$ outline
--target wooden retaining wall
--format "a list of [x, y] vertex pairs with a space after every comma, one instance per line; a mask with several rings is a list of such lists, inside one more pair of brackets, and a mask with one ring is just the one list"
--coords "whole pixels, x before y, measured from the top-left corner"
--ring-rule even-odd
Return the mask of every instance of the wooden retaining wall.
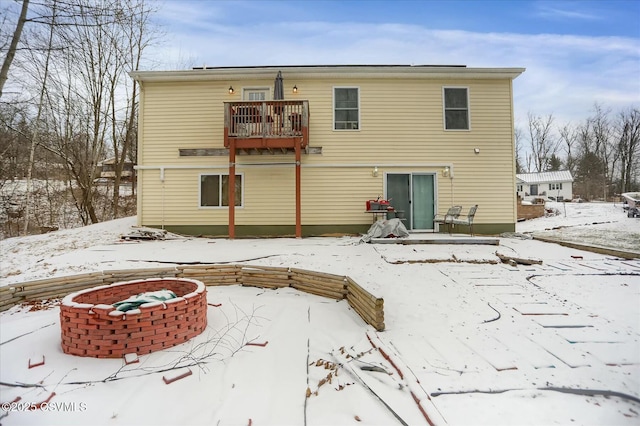
[[518, 203], [517, 208], [517, 220], [526, 220], [545, 216], [545, 204], [539, 204], [525, 205]]
[[368, 292], [349, 277], [294, 268], [245, 265], [184, 265], [175, 267], [119, 270], [111, 270], [18, 283], [0, 287], [0, 311], [6, 310], [17, 304], [28, 301], [56, 298], [61, 298], [70, 293], [92, 287], [139, 279], [171, 277], [196, 279], [203, 282], [206, 286], [239, 285], [272, 289], [290, 287], [308, 293], [338, 300], [346, 299], [350, 306], [369, 324], [379, 331], [384, 330], [384, 301]]

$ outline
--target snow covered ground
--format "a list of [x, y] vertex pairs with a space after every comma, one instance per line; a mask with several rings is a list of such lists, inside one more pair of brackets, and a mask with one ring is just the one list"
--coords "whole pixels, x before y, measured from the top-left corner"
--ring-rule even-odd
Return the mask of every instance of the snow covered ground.
[[564, 203], [548, 202], [546, 205], [547, 209], [554, 209], [559, 215], [554, 217], [541, 218], [518, 223], [517, 228], [519, 232], [530, 232], [538, 236], [568, 241], [596, 245], [640, 252], [640, 221], [627, 217], [620, 203]]
[[[132, 217], [82, 228], [0, 241], [0, 286], [46, 277], [112, 269], [145, 268], [191, 262], [288, 266], [348, 275], [376, 296], [384, 298], [386, 331], [380, 333], [367, 326], [345, 301], [337, 302], [288, 289], [272, 290], [236, 286], [208, 288], [209, 311], [207, 331], [183, 345], [140, 357], [140, 363], [125, 365], [121, 359], [89, 359], [61, 353], [59, 311], [55, 302], [35, 311], [24, 305], [0, 314], [0, 412], [2, 425], [29, 424], [125, 425], [198, 424], [242, 425], [411, 424], [471, 424], [638, 424], [640, 420], [640, 260], [626, 260], [522, 238], [500, 238], [500, 245], [361, 245], [355, 237], [332, 238], [233, 240], [180, 237], [163, 241], [126, 242], [119, 239], [136, 221]], [[518, 223], [519, 231], [640, 252], [640, 220], [627, 218], [620, 205], [603, 203], [557, 204], [561, 215]], [[542, 265], [511, 265], [497, 263], [496, 253], [542, 260]], [[194, 374], [167, 385], [162, 377], [182, 373], [188, 367]], [[24, 410], [32, 404], [44, 401], [54, 393], [49, 405], [39, 410]], [[243, 346], [249, 340], [268, 342], [266, 346]], [[29, 361], [44, 359], [44, 365], [28, 369]]]

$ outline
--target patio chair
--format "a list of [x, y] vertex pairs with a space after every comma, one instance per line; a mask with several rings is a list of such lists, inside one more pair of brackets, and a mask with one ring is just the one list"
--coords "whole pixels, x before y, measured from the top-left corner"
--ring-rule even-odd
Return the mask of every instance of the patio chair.
[[479, 205], [475, 205], [470, 208], [468, 213], [466, 217], [465, 218], [461, 218], [457, 217], [458, 218], [453, 219], [452, 224], [457, 225], [464, 225], [469, 227], [470, 231], [470, 235], [473, 236], [473, 225], [474, 217], [476, 213], [478, 206]]
[[462, 206], [456, 205], [449, 208], [447, 212], [444, 216], [440, 215], [436, 215], [433, 220], [434, 224], [439, 223], [447, 225], [449, 233], [451, 233], [451, 225], [454, 220], [458, 218], [462, 210]]

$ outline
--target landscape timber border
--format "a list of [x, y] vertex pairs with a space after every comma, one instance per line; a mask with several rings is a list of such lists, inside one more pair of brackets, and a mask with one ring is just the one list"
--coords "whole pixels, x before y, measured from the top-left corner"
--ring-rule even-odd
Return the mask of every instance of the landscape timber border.
[[205, 286], [238, 285], [272, 289], [290, 287], [300, 291], [337, 300], [346, 299], [351, 308], [368, 324], [372, 326], [378, 331], [384, 331], [384, 300], [373, 295], [351, 278], [347, 276], [287, 267], [223, 264], [199, 264], [197, 265], [180, 265], [173, 267], [137, 269], [111, 270], [51, 278], [11, 284], [0, 287], [0, 312], [24, 302], [58, 298], [62, 298], [72, 293], [93, 287], [109, 285], [126, 281], [154, 278], [184, 278], [202, 281]]
[[571, 241], [550, 238], [533, 235], [533, 239], [544, 242], [558, 244], [567, 247], [590, 252], [606, 255], [614, 256], [630, 260], [635, 259], [640, 259], [640, 252], [617, 249], [609, 247], [579, 243]]

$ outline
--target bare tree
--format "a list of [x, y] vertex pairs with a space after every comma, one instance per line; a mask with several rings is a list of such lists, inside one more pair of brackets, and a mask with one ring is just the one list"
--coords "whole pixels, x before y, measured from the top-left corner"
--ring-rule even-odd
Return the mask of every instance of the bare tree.
[[592, 139], [594, 146], [594, 152], [600, 158], [602, 167], [602, 192], [604, 200], [606, 201], [608, 192], [607, 189], [612, 176], [610, 170], [615, 169], [616, 157], [614, 156], [613, 143], [613, 129], [609, 118], [610, 112], [608, 109], [604, 109], [599, 103], [594, 104], [594, 115], [590, 118], [592, 130]]
[[19, 16], [7, 54], [0, 70], [0, 97], [2, 97], [3, 90], [6, 80], [7, 82], [9, 69], [14, 59], [22, 33], [25, 24], [27, 20], [27, 15], [29, 4], [29, 0], [23, 0], [20, 16]]
[[[137, 82], [124, 75], [125, 79], [122, 85], [127, 91], [125, 112], [124, 129], [119, 133], [115, 132], [116, 126], [114, 121], [112, 138], [115, 162], [115, 170], [113, 200], [113, 218], [118, 217], [120, 186], [124, 166], [127, 161], [136, 162], [133, 149], [137, 141], [137, 113], [138, 91]], [[120, 55], [124, 67], [130, 70], [138, 70], [141, 62], [143, 52], [154, 39], [156, 33], [149, 27], [149, 18], [153, 10], [148, 8], [144, 0], [129, 4], [130, 10], [127, 19], [122, 23], [123, 35], [120, 45]], [[135, 185], [133, 171], [132, 172], [132, 192]], [[113, 114], [115, 119], [115, 103]]]
[[[67, 49], [58, 55], [56, 80], [51, 83], [52, 88], [49, 101], [50, 117], [55, 124], [55, 137], [47, 148], [60, 157], [64, 165], [82, 223], [96, 223], [102, 218], [117, 216], [120, 177], [125, 153], [131, 152], [129, 146], [135, 138], [135, 99], [137, 92], [126, 87], [132, 84], [125, 71], [138, 66], [146, 40], [145, 36], [150, 11], [145, 6], [144, 1], [107, 0], [100, 2], [88, 0], [76, 0], [68, 5], [65, 24], [57, 27], [57, 40], [62, 45], [73, 45], [75, 49]], [[110, 149], [114, 150], [119, 164], [112, 208], [100, 212], [95, 203], [99, 192], [95, 182], [98, 175], [98, 164]], [[122, 99], [122, 93], [127, 93], [126, 99]]]
[[[31, 87], [36, 86], [43, 88], [40, 99], [46, 99], [46, 111], [41, 112], [47, 137], [32, 145], [33, 149], [41, 148], [56, 155], [66, 173], [66, 181], [72, 192], [79, 217], [83, 224], [94, 223], [104, 219], [118, 216], [120, 178], [126, 157], [135, 152], [137, 105], [137, 87], [126, 72], [139, 67], [143, 51], [149, 42], [149, 19], [153, 9], [147, 7], [144, 0], [131, 1], [123, 0], [46, 0], [38, 5], [38, 23], [45, 23], [47, 18], [56, 17], [55, 25], [49, 21], [52, 34], [47, 41], [41, 40], [37, 48], [27, 48], [29, 60], [23, 61], [23, 74], [32, 79]], [[106, 202], [104, 191], [97, 187], [98, 164], [110, 149], [116, 154], [116, 181], [111, 204]], [[37, 30], [31, 39], [36, 46]], [[60, 4], [59, 14], [53, 10]], [[96, 205], [99, 198], [102, 207]]]
[[522, 162], [521, 156], [523, 148], [523, 136], [522, 129], [518, 128], [514, 128], [515, 152], [515, 159], [516, 173], [519, 174], [525, 172]]
[[[25, 211], [24, 218], [23, 235], [27, 235], [29, 227], [31, 212], [32, 178], [35, 156], [35, 152], [38, 141], [40, 126], [40, 121], [43, 109], [43, 103], [44, 101], [49, 73], [49, 65], [51, 57], [51, 49], [46, 50], [46, 56], [44, 68], [44, 74], [39, 95], [38, 110], [35, 122], [34, 130], [31, 142], [28, 166], [26, 192]], [[53, 42], [54, 32], [56, 17], [56, 1], [54, 0], [52, 11], [52, 15], [49, 30], [48, 46], [51, 47]]]
[[528, 128], [531, 153], [531, 157], [535, 171], [540, 172], [546, 170], [550, 157], [557, 152], [559, 146], [559, 142], [554, 136], [552, 132], [552, 126], [554, 119], [552, 113], [545, 117], [537, 116], [530, 112], [528, 114]]
[[619, 113], [617, 124], [618, 142], [616, 149], [620, 160], [620, 184], [619, 189], [620, 193], [628, 192], [634, 190], [634, 180], [639, 174], [638, 169], [640, 166], [640, 110], [637, 108], [630, 108]]
[[560, 141], [564, 144], [566, 157], [565, 163], [567, 170], [569, 170], [572, 175], [575, 173], [576, 161], [575, 154], [577, 141], [578, 137], [578, 133], [576, 129], [572, 127], [568, 123], [559, 129]]

